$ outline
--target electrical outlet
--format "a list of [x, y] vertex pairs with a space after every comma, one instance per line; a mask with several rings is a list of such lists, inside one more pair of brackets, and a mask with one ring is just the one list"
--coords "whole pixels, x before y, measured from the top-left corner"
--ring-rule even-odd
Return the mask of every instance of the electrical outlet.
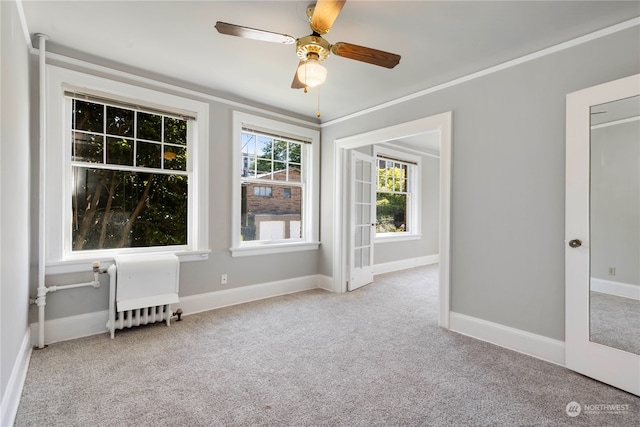
[[226, 274], [222, 274], [221, 277], [220, 284], [222, 285], [226, 285], [228, 281], [228, 275]]
[[614, 267], [609, 267], [608, 271], [608, 275], [613, 276], [617, 275], [616, 274], [616, 268]]

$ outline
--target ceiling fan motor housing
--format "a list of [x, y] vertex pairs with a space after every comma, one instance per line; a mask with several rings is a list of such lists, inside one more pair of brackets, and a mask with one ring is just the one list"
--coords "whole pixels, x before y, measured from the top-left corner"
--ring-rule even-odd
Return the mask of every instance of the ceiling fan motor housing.
[[319, 36], [313, 35], [302, 37], [296, 40], [296, 51], [299, 58], [305, 61], [310, 57], [315, 57], [317, 54], [317, 59], [320, 63], [329, 57], [331, 45], [326, 40]]

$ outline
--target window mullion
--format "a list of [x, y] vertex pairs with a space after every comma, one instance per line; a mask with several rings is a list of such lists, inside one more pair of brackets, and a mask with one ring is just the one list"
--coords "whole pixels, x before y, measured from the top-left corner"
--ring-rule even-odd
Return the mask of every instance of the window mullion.
[[134, 110], [134, 125], [133, 146], [133, 166], [136, 167], [137, 165], [137, 159], [138, 137], [138, 112]]
[[103, 104], [103, 116], [102, 133], [101, 133], [103, 141], [103, 163], [107, 165], [107, 147], [108, 147], [106, 134], [107, 122], [107, 106]]

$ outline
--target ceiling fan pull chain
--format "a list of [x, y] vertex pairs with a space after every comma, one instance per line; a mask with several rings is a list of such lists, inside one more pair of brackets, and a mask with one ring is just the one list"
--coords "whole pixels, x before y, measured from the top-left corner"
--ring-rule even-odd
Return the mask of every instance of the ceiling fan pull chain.
[[320, 86], [318, 86], [317, 89], [317, 101], [318, 99], [317, 106], [317, 112], [316, 114], [318, 118], [319, 118], [321, 114], [320, 111]]

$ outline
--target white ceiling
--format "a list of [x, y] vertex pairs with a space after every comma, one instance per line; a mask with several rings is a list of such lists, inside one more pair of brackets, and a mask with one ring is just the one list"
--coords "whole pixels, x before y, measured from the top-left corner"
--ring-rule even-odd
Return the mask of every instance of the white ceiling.
[[[221, 35], [213, 27], [217, 20], [300, 37], [311, 33], [304, 13], [311, 1], [44, 1], [21, 0], [30, 34], [43, 33], [50, 37], [47, 47], [49, 51], [148, 76], [236, 101], [246, 102], [314, 121], [318, 101], [315, 89], [307, 93], [289, 88], [298, 62], [294, 47]], [[342, 41], [400, 54], [402, 58], [399, 65], [391, 70], [331, 55], [325, 63], [329, 76], [320, 91], [321, 122], [326, 122], [393, 100], [639, 16], [640, 2], [634, 1], [499, 1], [495, 2], [475, 1], [374, 1], [348, 0], [326, 39], [332, 43]]]

